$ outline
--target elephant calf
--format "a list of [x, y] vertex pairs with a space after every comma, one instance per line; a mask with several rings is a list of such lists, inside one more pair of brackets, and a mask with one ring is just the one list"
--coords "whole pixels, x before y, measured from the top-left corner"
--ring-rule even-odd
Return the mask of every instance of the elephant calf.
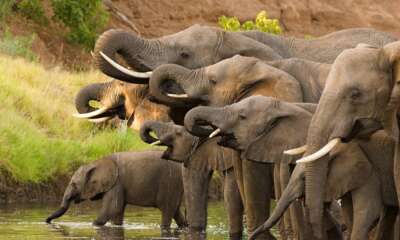
[[85, 200], [96, 200], [103, 199], [102, 206], [100, 213], [97, 218], [93, 223], [95, 225], [103, 225], [110, 220], [115, 224], [120, 226], [123, 222], [123, 217], [126, 204], [149, 207], [155, 207], [160, 209], [162, 214], [161, 229], [166, 230], [169, 228], [173, 217], [179, 227], [186, 227], [186, 221], [180, 210], [180, 206], [183, 194], [182, 169], [179, 163], [163, 160], [161, 157], [163, 151], [145, 151], [143, 152], [125, 152], [115, 153], [98, 160], [94, 162], [80, 167], [73, 175], [65, 191], [60, 209], [59, 209], [46, 219], [47, 223], [63, 215], [68, 209], [72, 201], [79, 203]]

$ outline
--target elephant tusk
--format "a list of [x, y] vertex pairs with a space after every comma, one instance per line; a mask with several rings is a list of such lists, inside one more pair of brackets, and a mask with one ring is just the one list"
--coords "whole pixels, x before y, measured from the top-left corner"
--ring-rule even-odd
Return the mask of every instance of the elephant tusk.
[[116, 62], [112, 59], [110, 58], [102, 52], [100, 50], [100, 55], [109, 63], [117, 69], [122, 72], [130, 76], [137, 78], [149, 78], [152, 76], [152, 72], [151, 71], [147, 72], [137, 72], [126, 68]]
[[94, 117], [106, 112], [108, 109], [106, 107], [102, 107], [97, 110], [87, 113], [82, 113], [84, 114], [77, 113], [73, 114], [74, 117], [79, 118], [89, 118]]
[[341, 142], [341, 139], [339, 138], [335, 138], [330, 141], [322, 148], [313, 154], [307, 156], [300, 159], [295, 162], [297, 163], [308, 163], [317, 160], [330, 152], [337, 144]]
[[161, 143], [161, 142], [162, 141], [159, 140], [155, 141], [149, 144], [153, 146]]
[[219, 128], [217, 129], [210, 134], [209, 137], [210, 138], [212, 138], [219, 134], [221, 131], [221, 129]]
[[108, 116], [109, 117], [105, 117], [90, 119], [88, 119], [89, 122], [96, 123], [101, 123], [106, 121], [112, 118]]
[[283, 152], [284, 154], [289, 155], [298, 155], [304, 153], [307, 149], [307, 145], [303, 145], [303, 146], [296, 148], [290, 149]]
[[179, 98], [188, 98], [188, 94], [177, 94], [168, 93], [166, 94], [168, 97]]

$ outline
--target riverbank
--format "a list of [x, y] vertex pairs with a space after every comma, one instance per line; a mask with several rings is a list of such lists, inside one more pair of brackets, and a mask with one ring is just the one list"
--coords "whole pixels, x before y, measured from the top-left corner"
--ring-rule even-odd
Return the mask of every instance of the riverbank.
[[96, 71], [73, 73], [56, 68], [46, 69], [38, 63], [28, 61], [23, 59], [0, 55], [0, 172], [0, 201], [13, 201], [25, 196], [27, 200], [39, 199], [42, 194], [46, 199], [52, 195], [59, 196], [59, 190], [64, 188], [66, 180], [77, 167], [105, 155], [120, 151], [134, 151], [149, 148], [149, 146], [141, 141], [136, 132], [122, 128], [106, 126], [99, 127], [86, 121], [73, 118], [72, 114], [76, 111], [74, 107], [74, 96], [81, 87], [89, 83], [107, 81], [107, 77]]

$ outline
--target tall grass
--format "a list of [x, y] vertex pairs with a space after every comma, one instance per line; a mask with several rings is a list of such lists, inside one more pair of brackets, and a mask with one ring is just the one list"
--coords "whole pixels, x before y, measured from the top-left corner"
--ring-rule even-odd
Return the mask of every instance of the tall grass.
[[47, 70], [37, 63], [0, 55], [0, 167], [10, 172], [17, 181], [38, 183], [49, 180], [59, 174], [64, 174], [69, 172], [80, 164], [93, 160], [103, 155], [118, 151], [145, 149], [148, 146], [140, 141], [136, 133], [113, 129], [99, 129], [95, 126], [83, 120], [75, 119], [71, 115], [75, 110], [73, 103], [74, 96], [83, 85], [93, 82], [98, 82], [107, 80], [98, 72], [76, 73], [69, 73], [56, 68]]

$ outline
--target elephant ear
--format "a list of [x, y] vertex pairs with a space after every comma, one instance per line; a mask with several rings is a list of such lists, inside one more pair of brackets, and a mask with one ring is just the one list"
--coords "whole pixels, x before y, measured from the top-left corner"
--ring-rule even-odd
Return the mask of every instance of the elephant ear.
[[82, 199], [91, 199], [95, 197], [99, 194], [104, 193], [110, 190], [116, 183], [118, 176], [118, 168], [116, 162], [112, 159], [108, 158], [104, 158], [93, 163], [90, 166], [87, 170], [85, 175], [86, 179], [84, 187], [81, 194]]
[[309, 120], [303, 119], [298, 119], [294, 117], [290, 116], [282, 116], [275, 120], [274, 126], [267, 131], [256, 138], [250, 141], [248, 145], [242, 153], [242, 157], [248, 160], [253, 161], [264, 163], [273, 163], [281, 161], [283, 156], [283, 151], [304, 145], [305, 143], [307, 131], [299, 131], [299, 129], [308, 129]]

